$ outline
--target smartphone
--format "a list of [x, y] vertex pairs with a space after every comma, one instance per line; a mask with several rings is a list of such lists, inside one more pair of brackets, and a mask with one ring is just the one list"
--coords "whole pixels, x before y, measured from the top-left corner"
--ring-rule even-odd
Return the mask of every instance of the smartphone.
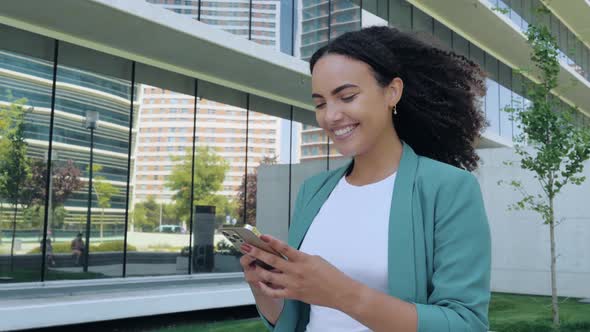
[[[265, 251], [283, 258], [281, 254], [276, 251], [265, 242], [260, 239], [261, 234], [254, 226], [248, 225], [242, 226], [225, 226], [220, 229], [221, 233], [228, 239], [237, 250], [241, 251], [241, 244], [246, 243]], [[256, 264], [271, 271], [273, 267], [257, 259]]]

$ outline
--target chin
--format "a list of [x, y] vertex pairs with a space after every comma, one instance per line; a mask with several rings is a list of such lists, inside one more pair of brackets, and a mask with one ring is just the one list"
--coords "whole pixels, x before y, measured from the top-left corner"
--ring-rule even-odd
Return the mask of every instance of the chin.
[[347, 157], [351, 158], [355, 156], [357, 154], [355, 150], [351, 149], [340, 149], [336, 147], [336, 149], [343, 157]]

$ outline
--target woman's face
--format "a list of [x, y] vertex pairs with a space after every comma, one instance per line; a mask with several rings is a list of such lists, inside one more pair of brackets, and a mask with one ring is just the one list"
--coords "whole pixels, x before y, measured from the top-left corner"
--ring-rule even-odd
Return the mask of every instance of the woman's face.
[[366, 153], [383, 140], [391, 140], [394, 132], [392, 121], [392, 108], [398, 102], [402, 87], [401, 79], [395, 78], [389, 86], [381, 87], [376, 80], [370, 66], [363, 62], [340, 55], [329, 54], [319, 59], [314, 68], [312, 74], [312, 95], [316, 110], [316, 119], [318, 123], [332, 140], [337, 150], [344, 156], [352, 157]]

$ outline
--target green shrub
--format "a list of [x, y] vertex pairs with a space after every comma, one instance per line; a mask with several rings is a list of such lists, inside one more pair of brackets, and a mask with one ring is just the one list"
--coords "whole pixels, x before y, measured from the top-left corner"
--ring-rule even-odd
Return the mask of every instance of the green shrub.
[[[91, 251], [89, 252], [120, 252], [124, 251], [124, 241], [120, 240], [115, 241], [103, 242], [96, 246], [91, 245]], [[127, 251], [137, 251], [136, 247], [128, 243], [127, 246]]]
[[[103, 242], [97, 245], [90, 245], [90, 252], [122, 252], [124, 247], [124, 241], [120, 240], [115, 241]], [[61, 242], [53, 244], [53, 254], [64, 253], [72, 253], [70, 242]], [[28, 254], [41, 254], [41, 247], [36, 247], [28, 252]], [[127, 246], [127, 251], [137, 251], [136, 247], [128, 243]]]

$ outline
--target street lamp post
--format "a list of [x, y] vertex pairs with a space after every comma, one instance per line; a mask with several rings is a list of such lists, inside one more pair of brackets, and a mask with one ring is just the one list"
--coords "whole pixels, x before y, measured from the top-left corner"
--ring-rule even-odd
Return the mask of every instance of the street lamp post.
[[88, 272], [89, 259], [90, 239], [91, 214], [92, 194], [93, 165], [93, 158], [94, 136], [94, 130], [97, 129], [99, 116], [98, 112], [94, 111], [86, 111], [85, 129], [90, 129], [90, 160], [89, 167], [88, 190], [87, 215], [86, 226], [86, 237], [84, 255], [84, 260], [83, 271]]

